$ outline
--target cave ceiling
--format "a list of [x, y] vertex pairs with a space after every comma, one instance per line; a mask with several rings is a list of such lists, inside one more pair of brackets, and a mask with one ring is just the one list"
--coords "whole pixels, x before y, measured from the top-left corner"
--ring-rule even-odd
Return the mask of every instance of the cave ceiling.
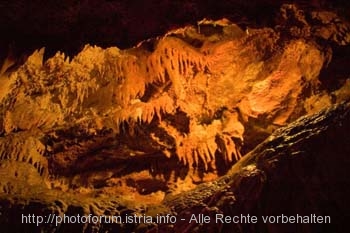
[[[202, 201], [221, 192], [226, 198], [233, 198], [230, 191], [224, 191], [223, 179], [231, 180], [230, 187], [238, 196], [245, 192], [257, 201], [268, 173], [273, 181], [278, 174], [288, 176], [283, 170], [273, 169], [271, 157], [282, 160], [284, 153], [294, 159], [292, 155], [316, 150], [317, 144], [309, 138], [324, 140], [335, 132], [342, 136], [345, 129], [338, 125], [333, 129], [330, 125], [337, 121], [348, 127], [350, 88], [350, 36], [349, 5], [338, 1], [296, 1], [285, 4], [281, 1], [184, 1], [119, 1], [36, 1], [17, 1], [0, 3], [1, 29], [5, 33], [1, 39], [0, 102], [0, 189], [2, 206], [9, 201], [15, 210], [17, 199], [28, 201], [39, 199], [43, 209], [54, 199], [58, 197], [61, 214], [71, 209], [66, 206], [76, 206], [97, 215], [111, 204], [136, 211], [153, 206], [156, 215], [169, 207], [181, 208], [177, 213], [196, 206], [177, 207], [178, 198], [191, 199], [189, 195], [197, 195], [206, 185], [217, 182], [218, 186], [197, 197]], [[254, 178], [247, 182], [260, 191], [255, 194], [245, 189], [240, 177], [247, 172]], [[345, 148], [347, 137], [344, 133], [338, 144]], [[322, 159], [327, 157], [328, 147], [322, 155]], [[173, 232], [185, 232], [181, 226]]]

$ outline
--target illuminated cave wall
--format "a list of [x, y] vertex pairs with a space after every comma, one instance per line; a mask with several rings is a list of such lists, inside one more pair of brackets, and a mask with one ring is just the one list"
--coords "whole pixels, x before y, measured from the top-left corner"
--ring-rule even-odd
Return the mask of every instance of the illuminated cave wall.
[[[141, 35], [141, 31], [134, 30], [135, 19], [129, 16], [126, 7], [137, 8], [132, 1], [128, 3], [109, 1], [97, 6], [94, 2], [78, 1], [70, 4], [54, 6], [70, 17], [66, 17], [62, 27], [56, 25], [49, 30], [39, 23], [26, 31], [8, 11], [5, 16], [14, 21], [12, 31], [2, 39], [6, 45], [0, 76], [0, 128], [1, 192], [5, 195], [13, 195], [30, 199], [44, 191], [43, 203], [48, 202], [52, 197], [62, 195], [65, 203], [78, 203], [83, 206], [95, 197], [100, 198], [88, 207], [99, 209], [105, 198], [117, 198], [118, 204], [136, 206], [162, 203], [173, 196], [195, 188], [203, 182], [214, 181], [226, 174], [236, 162], [262, 142], [277, 129], [293, 122], [300, 117], [318, 113], [323, 109], [349, 100], [350, 84], [348, 66], [350, 36], [349, 23], [344, 15], [347, 8], [336, 11], [340, 5], [317, 1], [295, 5], [263, 2], [273, 14], [265, 18], [263, 12], [251, 11], [253, 5], [239, 1], [234, 4], [247, 8], [247, 17], [235, 10], [228, 14], [234, 3], [226, 0], [217, 5], [221, 10], [215, 15], [195, 1], [186, 1], [184, 14], [194, 11], [192, 17], [164, 22], [164, 28]], [[128, 22], [118, 22], [123, 26], [119, 34], [114, 34], [109, 24], [99, 26], [115, 10]], [[80, 29], [70, 26], [81, 25], [74, 21], [94, 16], [101, 20]], [[160, 7], [175, 9], [178, 5], [163, 1], [156, 7], [157, 1], [151, 2], [142, 12]], [[16, 1], [9, 9], [24, 8], [18, 15], [28, 15], [24, 2]], [[8, 39], [12, 35], [19, 35], [20, 31], [26, 35], [29, 41], [23, 42], [17, 39], [11, 44]], [[157, 14], [147, 20], [154, 22], [143, 29], [158, 28]], [[99, 10], [111, 7], [104, 17], [97, 17]], [[54, 23], [61, 16], [50, 7]], [[215, 19], [196, 20], [198, 16], [207, 16]], [[42, 42], [32, 41], [36, 36], [44, 38]], [[36, 33], [41, 28], [44, 35], [29, 36]], [[96, 12], [87, 11], [95, 6]]]
[[[328, 90], [322, 87], [319, 77], [321, 70], [331, 62], [331, 48], [318, 40], [345, 46], [349, 43], [350, 37], [346, 22], [340, 21], [335, 14], [326, 12], [305, 12], [292, 5], [283, 5], [280, 10], [280, 24], [275, 30], [268, 28], [243, 30], [237, 25], [225, 19], [217, 21], [203, 20], [196, 25], [173, 30], [161, 38], [147, 40], [130, 49], [121, 50], [115, 47], [105, 49], [88, 45], [76, 56], [71, 58], [60, 51], [47, 61], [43, 61], [44, 49], [35, 51], [15, 72], [3, 71], [2, 92], [1, 132], [4, 136], [2, 159], [30, 162], [40, 173], [66, 180], [68, 187], [90, 186], [90, 182], [104, 184], [114, 177], [120, 177], [112, 166], [109, 172], [104, 171], [105, 161], [96, 166], [95, 161], [104, 160], [107, 154], [112, 154], [109, 162], [122, 166], [122, 160], [141, 160], [155, 155], [178, 161], [178, 166], [184, 167], [194, 183], [214, 178], [223, 173], [246, 152], [252, 149], [275, 129], [293, 121], [303, 115], [314, 113], [325, 107], [345, 100], [349, 82], [345, 81], [335, 90]], [[27, 147], [33, 147], [33, 143], [26, 142], [29, 134], [36, 138], [34, 155], [28, 154]], [[87, 173], [85, 178], [79, 171], [97, 169], [99, 175]], [[10, 150], [18, 140], [26, 146]], [[157, 174], [157, 169], [147, 168]], [[176, 182], [179, 175], [173, 175]], [[104, 147], [109, 153], [103, 152]]]

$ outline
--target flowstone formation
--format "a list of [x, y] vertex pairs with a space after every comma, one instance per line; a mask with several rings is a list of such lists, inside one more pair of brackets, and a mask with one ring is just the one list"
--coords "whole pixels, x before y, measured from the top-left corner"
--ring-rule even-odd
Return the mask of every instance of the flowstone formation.
[[[332, 56], [333, 50], [349, 49], [350, 37], [348, 23], [330, 11], [304, 12], [293, 5], [283, 5], [275, 28], [248, 28], [244, 30], [235, 24], [225, 19], [217, 21], [202, 20], [198, 24], [171, 31], [162, 37], [147, 40], [130, 49], [123, 50], [113, 47], [105, 49], [88, 45], [75, 57], [70, 58], [59, 52], [53, 58], [43, 61], [44, 49], [38, 50], [17, 70], [8, 69], [13, 62], [8, 58], [1, 69], [0, 86], [0, 175], [1, 193], [27, 201], [30, 209], [32, 198], [39, 197], [38, 209], [44, 208], [52, 201], [53, 209], [59, 213], [89, 212], [95, 214], [107, 213], [108, 207], [114, 206], [107, 214], [144, 211], [147, 205], [158, 204], [166, 198], [194, 188], [205, 181], [213, 181], [228, 171], [235, 162], [265, 139], [276, 129], [292, 122], [301, 116], [317, 113], [322, 109], [349, 99], [350, 85], [349, 76], [338, 75], [331, 88], [325, 87], [321, 76], [338, 58]], [[4, 198], [3, 203], [16, 210], [16, 201]], [[119, 224], [116, 229], [129, 231]], [[91, 228], [81, 228], [86, 232], [92, 232]]]

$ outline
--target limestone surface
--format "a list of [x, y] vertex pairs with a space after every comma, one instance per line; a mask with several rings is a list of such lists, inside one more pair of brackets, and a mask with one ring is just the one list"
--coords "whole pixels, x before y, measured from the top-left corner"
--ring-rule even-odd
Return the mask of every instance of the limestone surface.
[[[348, 104], [350, 93], [349, 71], [343, 56], [337, 56], [341, 50], [349, 51], [350, 37], [349, 23], [332, 11], [304, 11], [290, 4], [282, 6], [274, 27], [243, 28], [226, 19], [216, 20], [204, 19], [196, 24], [173, 30], [160, 37], [142, 41], [137, 46], [122, 50], [114, 46], [106, 49], [87, 44], [77, 56], [70, 57], [60, 52], [48, 59], [44, 59], [44, 49], [38, 49], [20, 66], [13, 70], [11, 58], [5, 59], [0, 74], [0, 164], [1, 222], [11, 225], [21, 213], [82, 214], [101, 214], [121, 216], [146, 213], [151, 216], [167, 213], [188, 217], [187, 212], [213, 214], [221, 213], [230, 214], [242, 211], [268, 214], [280, 213], [273, 198], [279, 201], [275, 187], [283, 187], [281, 177], [285, 177], [290, 184], [300, 184], [312, 205], [306, 212], [317, 209], [326, 199], [314, 198], [322, 184], [332, 185], [339, 173], [330, 174], [324, 164], [329, 159], [334, 169], [337, 165], [336, 159], [329, 158], [332, 149], [329, 140], [335, 140], [338, 146], [333, 149], [343, 157], [349, 150], [344, 143], [348, 138], [345, 133], [348, 128]], [[44, 232], [116, 232], [147, 232], [204, 232], [208, 226], [208, 232], [226, 232], [233, 226], [236, 232], [258, 232], [257, 228], [269, 232], [280, 232], [281, 228], [274, 225], [260, 226], [175, 224], [153, 225], [121, 224], [96, 226], [87, 224], [54, 226], [49, 224], [41, 226]], [[256, 204], [260, 199], [274, 207], [258, 209]], [[314, 166], [316, 174], [311, 174], [301, 166]], [[306, 182], [315, 182], [311, 189], [306, 188]], [[325, 197], [338, 198], [334, 192]], [[311, 227], [304, 232], [313, 232], [315, 228]], [[302, 198], [298, 193], [291, 197]], [[298, 163], [305, 157], [307, 161]]]

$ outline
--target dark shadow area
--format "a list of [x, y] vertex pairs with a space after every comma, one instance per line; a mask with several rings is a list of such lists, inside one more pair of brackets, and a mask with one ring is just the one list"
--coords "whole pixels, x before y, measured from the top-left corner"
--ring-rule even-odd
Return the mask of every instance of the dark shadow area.
[[202, 1], [196, 0], [178, 1], [160, 0], [136, 1], [91, 0], [55, 1], [33, 0], [35, 1], [14, 0], [16, 1], [1, 1], [0, 6], [0, 30], [2, 35], [0, 39], [0, 52], [3, 57], [10, 44], [14, 47], [15, 57], [25, 54], [31, 54], [31, 50], [46, 47], [46, 57], [50, 57], [58, 51], [62, 51], [71, 56], [80, 51], [86, 43], [104, 47], [117, 46], [121, 48], [131, 47], [143, 40], [161, 35], [172, 29], [195, 23], [203, 18], [214, 19], [220, 19], [224, 17], [243, 27], [267, 26], [272, 24], [273, 18], [282, 3], [295, 2], [303, 7], [320, 8], [338, 8], [345, 16], [349, 11], [349, 3], [341, 1], [288, 1], [256, 0], [252, 1], [232, 0], [216, 1], [212, 0]]

